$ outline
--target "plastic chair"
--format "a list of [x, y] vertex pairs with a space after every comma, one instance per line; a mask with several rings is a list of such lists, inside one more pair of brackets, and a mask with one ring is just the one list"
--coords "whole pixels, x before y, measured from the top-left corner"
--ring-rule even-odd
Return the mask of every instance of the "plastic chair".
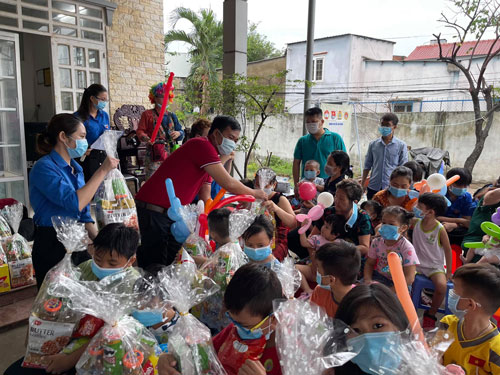
[[[411, 298], [416, 310], [421, 309], [428, 310], [430, 307], [426, 305], [420, 304], [422, 289], [429, 289], [434, 290], [434, 286], [431, 280], [423, 275], [417, 274], [414, 282], [412, 286]], [[438, 308], [438, 312], [447, 315], [452, 314], [448, 307], [448, 294], [450, 289], [453, 289], [453, 284], [450, 280], [447, 283], [447, 289], [445, 297], [445, 309]]]
[[454, 273], [456, 269], [462, 266], [463, 264], [462, 259], [461, 261], [460, 256], [462, 253], [462, 247], [456, 244], [452, 244], [451, 246], [452, 252], [452, 273]]

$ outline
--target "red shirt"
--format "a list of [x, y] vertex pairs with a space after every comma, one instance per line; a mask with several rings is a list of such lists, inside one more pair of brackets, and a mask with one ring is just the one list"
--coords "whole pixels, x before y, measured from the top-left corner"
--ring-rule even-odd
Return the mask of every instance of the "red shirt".
[[209, 165], [220, 163], [221, 161], [215, 148], [207, 138], [203, 137], [198, 137], [190, 140], [169, 156], [139, 191], [135, 198], [143, 202], [152, 204], [166, 208], [170, 208], [170, 202], [166, 190], [165, 180], [168, 178], [172, 179], [176, 195], [180, 200], [183, 205], [190, 204], [198, 193], [203, 183], [207, 182], [209, 175], [203, 168]]
[[[282, 375], [281, 369], [280, 365], [277, 351], [276, 346], [271, 347], [266, 347], [260, 360], [260, 361], [265, 368], [267, 374], [274, 375]], [[216, 352], [218, 352], [223, 343], [226, 341], [234, 325], [231, 323], [218, 334], [213, 338], [213, 342]]]

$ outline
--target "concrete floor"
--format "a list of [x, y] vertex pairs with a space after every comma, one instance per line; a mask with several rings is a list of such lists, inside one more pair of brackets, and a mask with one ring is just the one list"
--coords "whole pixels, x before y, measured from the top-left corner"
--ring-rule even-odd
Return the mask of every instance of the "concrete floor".
[[25, 341], [27, 330], [27, 323], [5, 330], [0, 331], [0, 374], [3, 374], [6, 369], [14, 362], [24, 356], [25, 352]]

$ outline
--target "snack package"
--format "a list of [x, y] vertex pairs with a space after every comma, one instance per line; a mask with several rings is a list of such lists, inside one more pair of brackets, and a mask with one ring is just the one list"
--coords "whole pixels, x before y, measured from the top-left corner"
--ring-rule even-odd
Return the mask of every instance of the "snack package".
[[294, 259], [290, 257], [286, 257], [281, 264], [273, 263], [271, 268], [276, 274], [281, 283], [283, 291], [284, 296], [288, 299], [293, 299], [295, 294], [300, 287], [302, 278], [302, 274], [298, 271], [293, 260]]
[[3, 216], [0, 216], [0, 238], [8, 237], [12, 236], [11, 227], [10, 229], [9, 225], [6, 220]]
[[148, 329], [132, 317], [128, 315], [140, 305], [141, 297], [140, 292], [136, 291], [129, 281], [133, 280], [137, 281], [137, 271], [130, 267], [120, 272], [106, 277], [98, 282], [92, 281], [80, 281], [64, 276], [64, 283], [51, 286], [50, 291], [58, 296], [69, 300], [69, 306], [76, 311], [102, 319], [105, 323], [101, 330], [92, 338], [86, 350], [76, 365], [77, 374], [107, 374], [111, 375], [132, 374], [143, 375], [146, 371], [151, 374], [152, 363], [156, 363], [158, 350], [156, 341]]
[[[9, 269], [8, 265], [5, 263], [0, 265], [0, 293], [8, 292], [11, 288], [10, 284]], [[1, 253], [1, 248], [0, 251]]]
[[179, 212], [190, 233], [189, 237], [185, 241], [182, 248], [186, 250], [191, 256], [201, 256], [208, 257], [211, 253], [209, 245], [207, 241], [199, 235], [200, 227], [198, 218], [200, 214], [202, 214], [204, 210], [204, 205], [201, 200], [197, 205], [188, 205], [180, 207]]
[[345, 324], [339, 321], [333, 322], [321, 308], [306, 301], [290, 300], [274, 301], [274, 315], [278, 323], [276, 330], [276, 343], [283, 375], [302, 374], [322, 374], [325, 369], [339, 366], [347, 362], [360, 352], [355, 352], [346, 343], [349, 334], [355, 334]]
[[231, 242], [222, 246], [212, 254], [208, 260], [200, 267], [200, 271], [209, 278], [215, 281], [220, 288], [218, 292], [207, 299], [200, 307], [200, 320], [210, 328], [216, 331], [220, 331], [230, 323], [229, 319], [225, 315], [222, 307], [223, 295], [229, 282], [234, 274], [240, 267], [248, 262], [248, 258], [243, 251], [237, 240], [253, 222], [256, 216], [248, 210], [243, 209], [234, 211], [230, 214], [229, 221], [229, 237]]
[[[122, 223], [139, 231], [136, 207], [135, 202], [127, 186], [125, 179], [118, 169], [112, 169], [108, 174], [98, 189], [95, 196], [96, 208], [96, 218], [99, 229], [110, 223]], [[106, 153], [111, 156], [118, 158], [116, 148], [118, 140], [121, 136], [121, 132], [113, 131], [105, 131], [101, 137]]]
[[217, 292], [219, 288], [213, 280], [196, 271], [196, 266], [191, 263], [173, 264], [158, 273], [158, 279], [170, 302], [176, 309], [180, 315], [169, 336], [168, 343], [168, 351], [175, 356], [179, 373], [187, 375], [200, 375], [205, 374], [218, 375], [226, 373], [218, 359], [212, 343], [210, 330], [188, 312], [194, 306], [200, 303], [209, 296]]
[[64, 283], [66, 279], [78, 280], [80, 276], [79, 270], [72, 265], [71, 254], [75, 251], [83, 251], [87, 249], [88, 237], [84, 223], [78, 223], [74, 218], [53, 217], [52, 221], [59, 241], [63, 244], [67, 252], [63, 260], [50, 270], [47, 274], [35, 300], [29, 319], [29, 330], [27, 350], [22, 367], [46, 368], [47, 363], [40, 359], [44, 356], [59, 353], [69, 342], [77, 324], [82, 315], [69, 307], [67, 299], [57, 297], [50, 292], [51, 287]]

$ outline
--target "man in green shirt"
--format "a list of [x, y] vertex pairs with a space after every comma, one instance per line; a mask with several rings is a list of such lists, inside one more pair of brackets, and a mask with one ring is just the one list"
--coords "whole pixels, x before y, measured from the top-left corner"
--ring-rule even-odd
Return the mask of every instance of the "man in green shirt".
[[342, 138], [339, 134], [331, 132], [323, 127], [324, 122], [322, 109], [315, 107], [309, 109], [305, 112], [306, 126], [308, 134], [301, 137], [297, 142], [294, 153], [293, 172], [294, 185], [297, 193], [297, 187], [300, 177], [303, 173], [306, 162], [310, 160], [316, 160], [320, 165], [320, 172], [319, 177], [323, 178], [327, 178], [328, 176], [324, 169], [329, 155], [333, 151], [337, 150], [346, 151], [346, 147]]

